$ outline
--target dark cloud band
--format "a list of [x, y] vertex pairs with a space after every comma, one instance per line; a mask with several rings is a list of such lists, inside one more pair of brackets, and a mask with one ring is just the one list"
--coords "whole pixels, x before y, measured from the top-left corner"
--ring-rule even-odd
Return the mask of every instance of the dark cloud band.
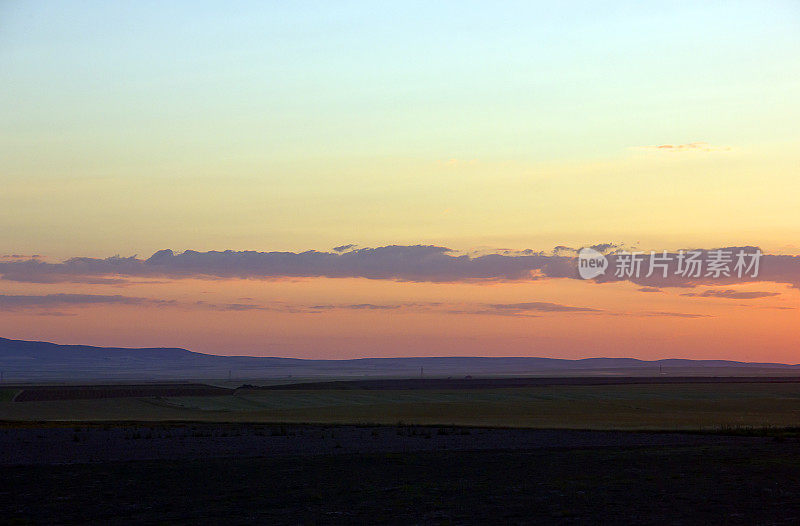
[[[376, 248], [353, 248], [344, 245], [330, 252], [318, 251], [293, 252], [215, 251], [202, 252], [190, 250], [180, 253], [162, 249], [146, 259], [135, 257], [73, 258], [60, 263], [50, 263], [37, 259], [0, 261], [0, 272], [5, 280], [41, 283], [73, 282], [107, 284], [121, 283], [134, 278], [191, 278], [214, 279], [236, 278], [267, 279], [317, 277], [338, 278], [359, 278], [419, 282], [460, 282], [562, 278], [579, 279], [575, 251], [564, 246], [549, 254], [527, 250], [515, 252], [505, 251], [474, 256], [459, 254], [445, 247], [428, 245], [392, 246]], [[800, 256], [762, 255], [758, 277], [683, 277], [671, 273], [664, 278], [659, 272], [650, 276], [630, 277], [617, 277], [614, 273], [616, 253], [608, 255], [610, 265], [607, 273], [594, 279], [599, 282], [631, 281], [643, 287], [693, 287], [699, 285], [722, 285], [747, 281], [767, 281], [800, 286]], [[753, 250], [755, 247], [728, 247], [723, 249], [735, 252], [741, 249]], [[613, 244], [601, 244], [594, 247], [612, 249]]]

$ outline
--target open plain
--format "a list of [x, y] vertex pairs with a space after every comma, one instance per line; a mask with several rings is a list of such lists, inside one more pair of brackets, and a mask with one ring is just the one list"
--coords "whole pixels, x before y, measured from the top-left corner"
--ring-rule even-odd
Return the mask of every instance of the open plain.
[[355, 524], [373, 521], [397, 524], [460, 524], [481, 522], [579, 524], [615, 523], [638, 524], [795, 524], [800, 518], [796, 496], [800, 490], [800, 383], [792, 379], [649, 381], [595, 382], [560, 378], [547, 381], [479, 381], [467, 386], [433, 382], [394, 381], [235, 386], [194, 384], [5, 385], [0, 393], [0, 461], [4, 475], [0, 481], [0, 523], [24, 524], [133, 522], [138, 523], [310, 523]]
[[409, 424], [619, 430], [716, 430], [733, 428], [800, 427], [800, 384], [795, 378], [767, 379], [691, 379], [680, 383], [671, 378], [632, 383], [623, 378], [616, 383], [586, 384], [586, 378], [566, 379], [560, 378], [541, 385], [525, 383], [518, 387], [503, 387], [503, 381], [450, 386], [430, 381], [417, 385], [412, 383], [399, 386], [395, 380], [376, 380], [364, 387], [357, 382], [301, 383], [265, 387], [247, 386], [235, 389], [201, 384], [167, 384], [68, 386], [8, 386], [0, 392], [0, 421], [166, 421], [355, 424]]

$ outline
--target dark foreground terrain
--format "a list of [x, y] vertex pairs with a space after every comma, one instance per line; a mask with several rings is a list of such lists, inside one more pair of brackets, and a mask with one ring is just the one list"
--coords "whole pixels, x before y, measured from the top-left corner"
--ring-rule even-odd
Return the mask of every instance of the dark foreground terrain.
[[284, 383], [259, 387], [242, 385], [241, 390], [395, 390], [466, 390], [535, 387], [570, 386], [662, 385], [687, 384], [800, 384], [800, 376], [724, 376], [720, 377], [702, 376], [612, 376], [607, 377], [597, 376], [549, 376], [545, 377], [471, 378], [427, 378], [393, 379], [343, 380], [336, 381]]
[[568, 431], [406, 426], [321, 426], [246, 424], [63, 425], [14, 423], [0, 428], [0, 521], [7, 523], [166, 523], [287, 524], [324, 523], [465, 524], [472, 523], [743, 524], [796, 524], [800, 519], [800, 444], [791, 432], [757, 437], [690, 434]]

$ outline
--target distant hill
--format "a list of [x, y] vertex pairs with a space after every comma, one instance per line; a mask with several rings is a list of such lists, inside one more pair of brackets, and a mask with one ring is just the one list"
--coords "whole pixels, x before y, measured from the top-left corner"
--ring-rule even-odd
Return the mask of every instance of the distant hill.
[[258, 379], [377, 377], [419, 377], [421, 367], [426, 377], [498, 376], [521, 375], [537, 376], [632, 375], [636, 376], [677, 375], [731, 376], [742, 375], [800, 375], [800, 366], [774, 363], [757, 363], [717, 360], [670, 359], [649, 361], [627, 358], [593, 358], [574, 360], [532, 357], [428, 357], [372, 358], [344, 360], [310, 360], [274, 357], [224, 356], [199, 353], [179, 348], [111, 348], [6, 339], [0, 337], [0, 367], [4, 382], [118, 380], [156, 381], [173, 380], [226, 380], [229, 376], [238, 381]]

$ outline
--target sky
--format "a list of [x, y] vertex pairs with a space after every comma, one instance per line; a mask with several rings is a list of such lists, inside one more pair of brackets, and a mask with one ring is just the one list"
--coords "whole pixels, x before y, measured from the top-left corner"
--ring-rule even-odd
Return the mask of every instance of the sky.
[[[0, 337], [115, 346], [178, 346], [209, 353], [324, 358], [455, 355], [580, 357], [601, 356], [716, 358], [800, 363], [796, 332], [800, 310], [800, 3], [788, 0], [735, 2], [127, 2], [0, 2]], [[756, 247], [764, 253], [760, 275], [746, 279], [579, 279], [577, 250], [591, 245], [611, 257], [613, 275], [619, 251], [664, 251]]]

